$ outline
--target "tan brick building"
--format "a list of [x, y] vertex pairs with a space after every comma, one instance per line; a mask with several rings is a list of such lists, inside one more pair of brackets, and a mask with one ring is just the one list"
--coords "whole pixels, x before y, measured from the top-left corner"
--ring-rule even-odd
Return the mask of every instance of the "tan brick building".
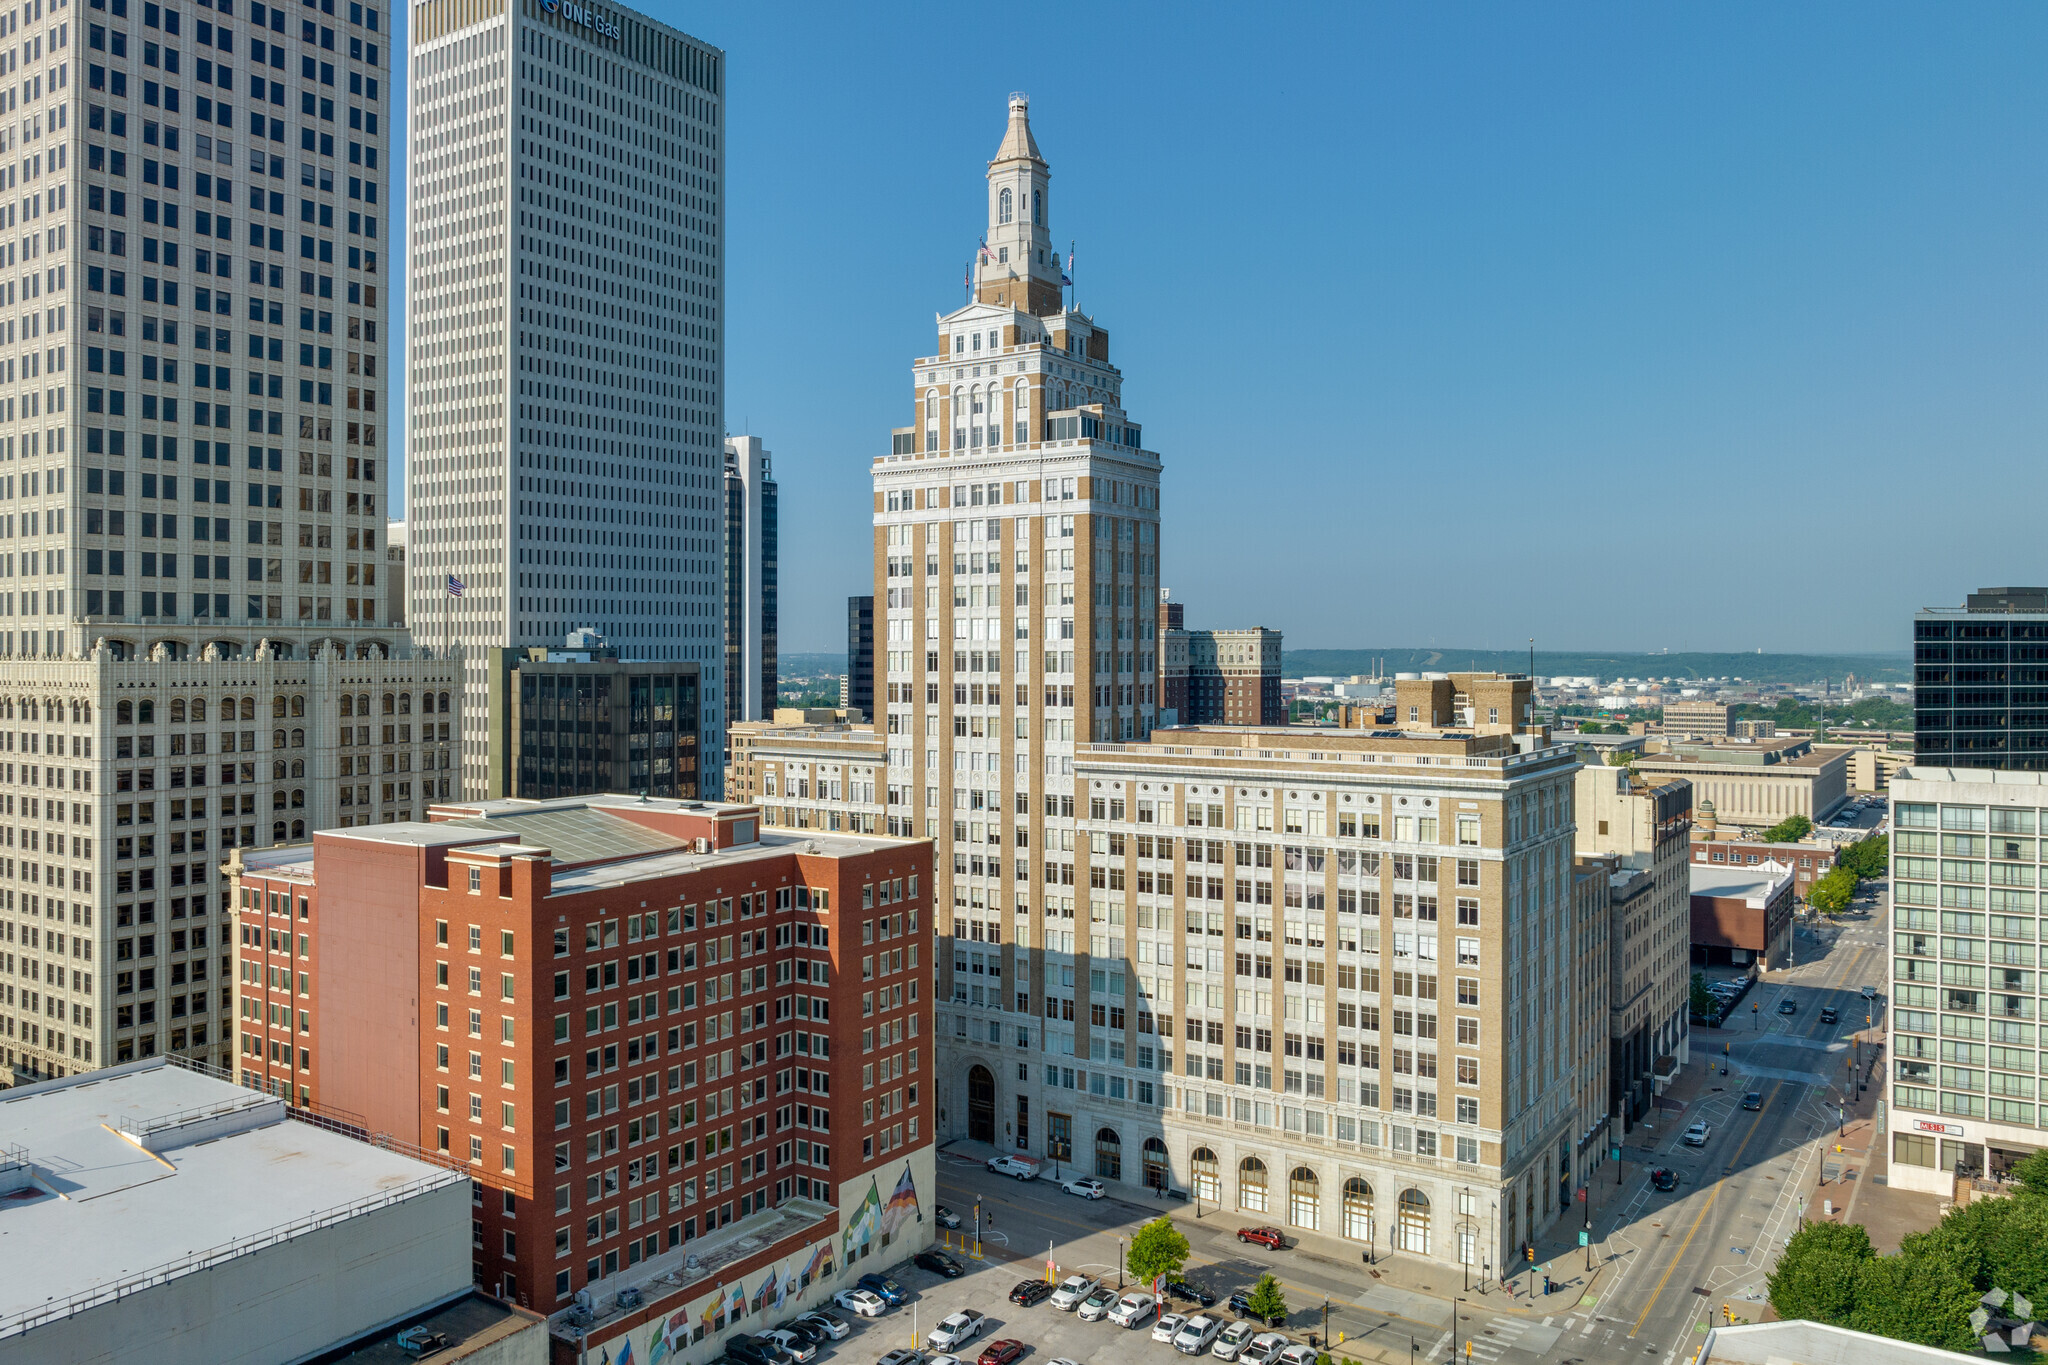
[[1247, 1217], [1446, 1261], [1501, 1267], [1568, 1206], [1600, 1148], [1582, 1140], [1603, 1116], [1605, 1041], [1604, 980], [1584, 969], [1587, 947], [1605, 937], [1571, 857], [1574, 753], [1498, 735], [1206, 727], [1159, 731], [1148, 742], [1086, 745], [1077, 756], [1076, 909], [1044, 918], [1044, 951], [1009, 956], [1010, 987], [1033, 1003], [1032, 1047], [1018, 1048], [1014, 1016], [964, 1002], [956, 964], [949, 1068], [993, 1078], [1022, 1064], [1042, 1085], [999, 1115], [1005, 1137], [1027, 1123], [1055, 1154], [1106, 1180], [1188, 1189]]

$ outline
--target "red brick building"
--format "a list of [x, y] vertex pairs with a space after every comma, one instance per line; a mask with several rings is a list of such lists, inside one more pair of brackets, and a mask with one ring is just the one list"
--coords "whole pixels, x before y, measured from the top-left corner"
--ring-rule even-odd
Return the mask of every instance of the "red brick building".
[[430, 821], [318, 832], [310, 845], [237, 852], [241, 1078], [373, 1133], [389, 1133], [466, 1165], [476, 1178], [476, 1282], [546, 1313], [693, 1255], [728, 1287], [824, 1238], [842, 1269], [869, 1250], [858, 1214], [878, 1178], [931, 1185], [929, 842], [760, 829], [757, 807], [598, 795], [544, 802], [509, 800], [433, 807]]

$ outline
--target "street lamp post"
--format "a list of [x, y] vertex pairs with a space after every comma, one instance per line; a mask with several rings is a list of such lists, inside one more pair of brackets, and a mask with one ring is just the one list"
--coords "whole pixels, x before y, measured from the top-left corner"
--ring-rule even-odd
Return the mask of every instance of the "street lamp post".
[[1117, 1239], [1118, 1251], [1118, 1288], [1120, 1292], [1124, 1289], [1124, 1238], [1120, 1235]]
[[[1466, 1253], [1463, 1244], [1463, 1232], [1461, 1227], [1460, 1236], [1460, 1252], [1461, 1270], [1465, 1291], [1470, 1292], [1469, 1267], [1469, 1257]], [[1465, 1217], [1469, 1217], [1470, 1203], [1470, 1190], [1468, 1185], [1463, 1191], [1463, 1207], [1460, 1211]]]
[[1327, 1347], [1329, 1339], [1328, 1328], [1328, 1317], [1330, 1306], [1329, 1298], [1325, 1296], [1322, 1307], [1322, 1328], [1321, 1339], [1323, 1346]]
[[1459, 1328], [1458, 1323], [1460, 1308], [1467, 1301], [1462, 1296], [1454, 1299], [1453, 1326], [1453, 1350], [1452, 1361], [1455, 1362], [1458, 1354], [1458, 1334]]

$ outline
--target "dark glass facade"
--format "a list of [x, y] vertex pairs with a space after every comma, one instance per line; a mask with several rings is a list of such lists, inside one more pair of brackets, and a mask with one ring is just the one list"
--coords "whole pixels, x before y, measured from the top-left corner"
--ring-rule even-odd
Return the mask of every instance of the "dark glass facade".
[[873, 718], [874, 646], [874, 599], [872, 595], [849, 596], [847, 608], [847, 657], [848, 683], [846, 705], [860, 711], [864, 717]]
[[2048, 588], [2003, 588], [1971, 593], [1965, 608], [1920, 612], [1914, 623], [1915, 761], [1930, 766], [2048, 771]]
[[607, 793], [699, 798], [698, 671], [696, 664], [608, 659], [550, 661], [516, 657], [519, 651], [501, 651], [506, 656], [498, 685], [492, 689], [493, 725], [505, 757], [493, 762], [493, 795], [539, 799]]

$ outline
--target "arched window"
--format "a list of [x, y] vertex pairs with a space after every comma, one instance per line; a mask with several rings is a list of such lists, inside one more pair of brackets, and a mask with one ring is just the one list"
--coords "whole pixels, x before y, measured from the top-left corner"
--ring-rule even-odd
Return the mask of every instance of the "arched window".
[[293, 695], [290, 702], [290, 714], [294, 717], [303, 717], [306, 713], [306, 698], [302, 695]]
[[1103, 1179], [1121, 1180], [1121, 1151], [1119, 1135], [1112, 1128], [1104, 1127], [1097, 1130], [1095, 1137], [1095, 1175]]
[[273, 731], [272, 749], [283, 750], [286, 746], [286, 732], [281, 729]]
[[353, 699], [351, 695], [345, 694], [340, 697], [339, 714], [343, 717], [350, 717], [353, 713]]
[[273, 823], [272, 832], [273, 843], [283, 843], [287, 838], [287, 823], [281, 820]]
[[1268, 1209], [1267, 1169], [1263, 1161], [1256, 1157], [1247, 1157], [1239, 1163], [1239, 1204], [1242, 1209], [1263, 1212]]
[[281, 719], [287, 716], [287, 699], [281, 694], [273, 698], [272, 714], [274, 719]]
[[382, 713], [387, 716], [396, 714], [396, 695], [391, 693], [385, 693], [382, 699]]
[[133, 724], [133, 702], [126, 700], [117, 702], [116, 710], [117, 724], [124, 726]]
[[1143, 1161], [1145, 1184], [1147, 1188], [1164, 1189], [1168, 1185], [1169, 1165], [1167, 1149], [1162, 1139], [1155, 1135], [1146, 1138], [1143, 1144]]
[[1371, 1185], [1362, 1177], [1352, 1177], [1346, 1181], [1343, 1191], [1343, 1236], [1353, 1240], [1371, 1240], [1374, 1235], [1374, 1195]]
[[306, 826], [304, 820], [294, 820], [291, 826], [291, 838], [295, 841], [302, 841], [306, 838], [305, 831]]
[[246, 696], [240, 699], [240, 719], [253, 721], [256, 717], [256, 699], [252, 696]]
[[[281, 788], [273, 791], [273, 811], [282, 811], [286, 809], [287, 796], [285, 790]], [[276, 780], [283, 777], [284, 764], [280, 761], [274, 765], [273, 775]]]
[[1431, 1204], [1427, 1196], [1417, 1189], [1410, 1188], [1401, 1193], [1398, 1200], [1398, 1249], [1424, 1255], [1429, 1254], [1430, 1218]]
[[296, 728], [290, 732], [291, 738], [291, 748], [305, 748], [305, 730]]
[[450, 711], [450, 694], [446, 692], [441, 692], [438, 697], [438, 708], [439, 712], [445, 714]]
[[412, 699], [409, 693], [401, 693], [399, 697], [399, 714], [408, 715], [412, 714]]
[[290, 765], [290, 776], [295, 779], [303, 778], [305, 774], [305, 759], [293, 759]]
[[1298, 1166], [1290, 1173], [1289, 1190], [1289, 1219], [1294, 1226], [1313, 1230], [1320, 1227], [1320, 1208], [1319, 1179], [1313, 1170], [1305, 1166]]
[[306, 794], [303, 788], [294, 788], [291, 793], [291, 809], [304, 809], [306, 804]]
[[371, 702], [369, 694], [358, 694], [356, 702], [356, 714], [360, 717], [367, 717], [371, 715]]
[[194, 698], [190, 705], [190, 718], [192, 723], [203, 723], [206, 719], [207, 704], [204, 699]]
[[1012, 222], [1013, 216], [1013, 198], [1012, 191], [1004, 187], [999, 193], [998, 216], [998, 224], [1008, 224]]
[[149, 700], [141, 700], [138, 705], [138, 724], [148, 725], [154, 723], [154, 702]]
[[1215, 1153], [1206, 1147], [1197, 1147], [1190, 1155], [1191, 1174], [1197, 1197], [1215, 1203], [1221, 1203], [1220, 1171], [1218, 1159]]
[[1042, 210], [1042, 201], [1040, 192], [1036, 188], [1032, 192], [1032, 220], [1034, 225], [1043, 225]]
[[173, 699], [169, 704], [169, 723], [174, 724], [186, 724], [186, 702], [182, 699]]

